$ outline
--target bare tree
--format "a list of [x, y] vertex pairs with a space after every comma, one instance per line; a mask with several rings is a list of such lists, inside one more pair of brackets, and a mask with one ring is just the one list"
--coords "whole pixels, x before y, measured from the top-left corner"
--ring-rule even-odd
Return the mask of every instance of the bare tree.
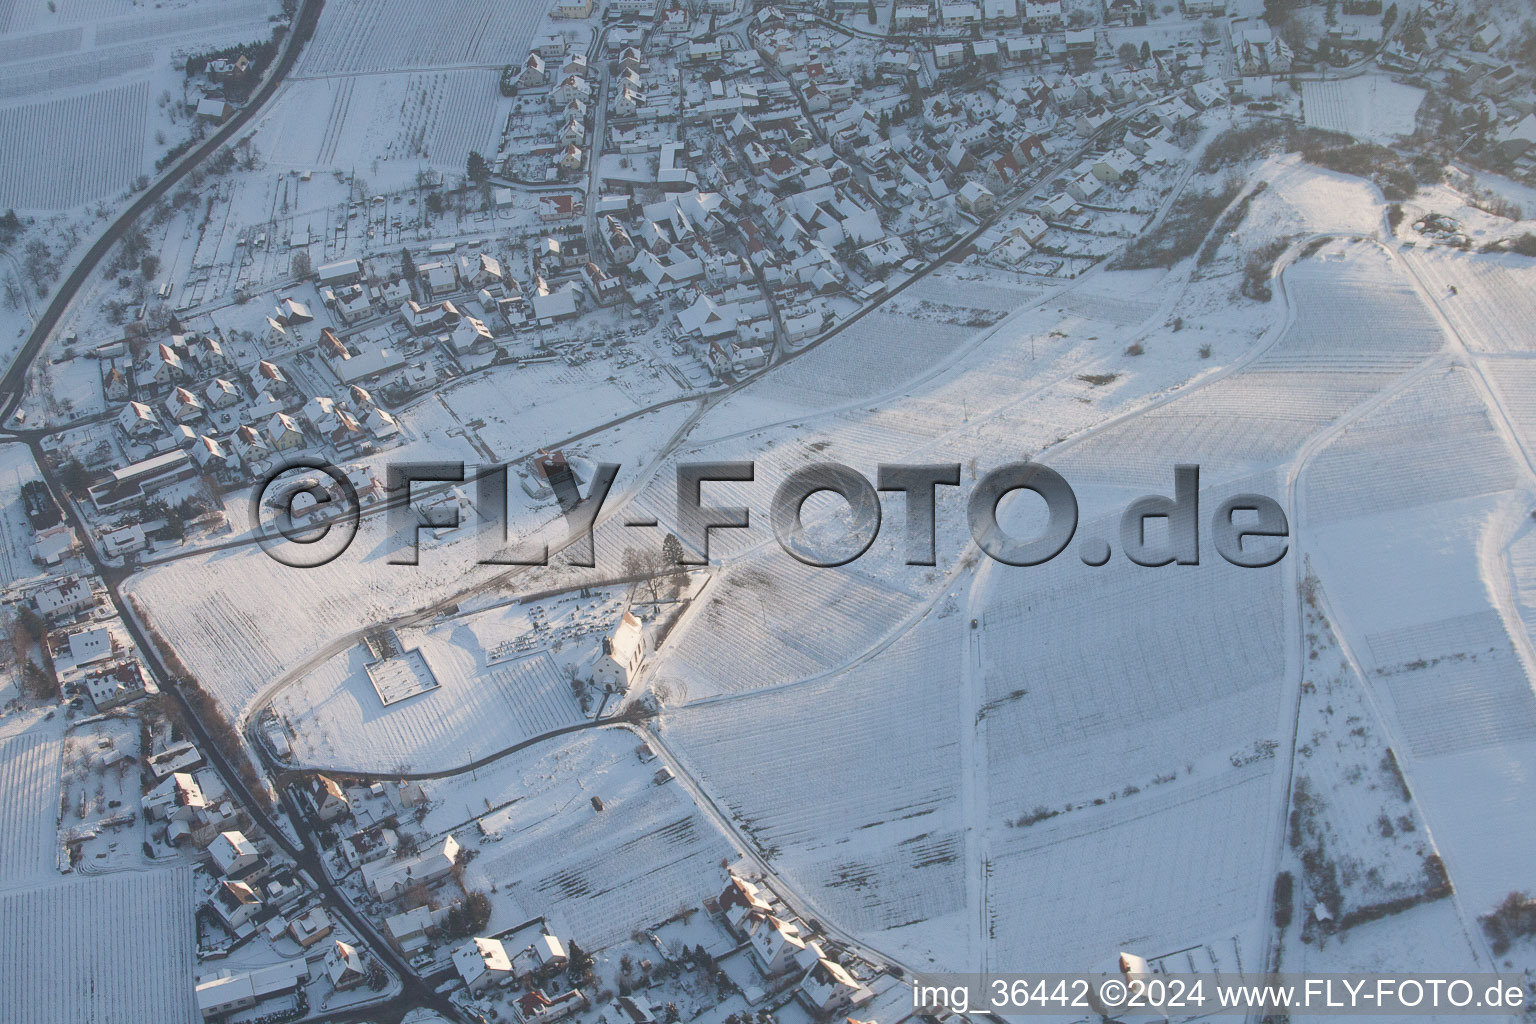
[[668, 564], [662, 552], [630, 547], [625, 550], [621, 565], [625, 576], [635, 578], [637, 583], [649, 594], [650, 603], [655, 604], [659, 602], [662, 584], [670, 575], [674, 567]]

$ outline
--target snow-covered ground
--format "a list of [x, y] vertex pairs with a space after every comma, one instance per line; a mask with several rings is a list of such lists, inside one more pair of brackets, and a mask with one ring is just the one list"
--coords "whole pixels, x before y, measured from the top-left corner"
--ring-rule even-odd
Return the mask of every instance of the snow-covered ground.
[[[170, 555], [124, 587], [232, 718], [271, 712], [298, 767], [431, 774], [425, 830], [466, 843], [463, 885], [492, 894], [492, 932], [541, 914], [585, 946], [608, 946], [701, 900], [738, 844], [752, 847], [816, 915], [911, 966], [1083, 969], [1125, 948], [1151, 957], [1187, 950], [1193, 966], [1237, 971], [1267, 961], [1271, 883], [1287, 860], [1288, 798], [1311, 793], [1337, 842], [1345, 910], [1410, 890], [1427, 858], [1443, 854], [1458, 894], [1405, 912], [1455, 963], [1484, 963], [1474, 919], [1510, 890], [1530, 886], [1523, 784], [1535, 766], [1536, 531], [1529, 519], [1536, 398], [1521, 365], [1531, 346], [1528, 260], [1387, 248], [1383, 197], [1370, 183], [1310, 167], [1291, 154], [1250, 167], [1251, 203], [1197, 267], [1109, 272], [1078, 253], [1068, 280], [965, 264], [943, 267], [802, 356], [721, 397], [690, 389], [651, 330], [610, 311], [600, 328], [656, 349], [477, 370], [401, 409], [404, 443], [374, 459], [515, 459], [569, 438], [568, 455], [625, 466], [597, 533], [597, 569], [482, 566], [485, 544], [466, 530], [423, 542], [419, 566], [391, 565], [406, 541], [373, 515], [345, 556], [319, 570], [288, 569], [249, 545]], [[254, 332], [285, 288], [319, 306], [288, 260], [390, 253], [433, 234], [524, 252], [541, 228], [529, 204], [429, 221], [410, 189], [424, 171], [458, 176], [470, 151], [494, 152], [514, 103], [497, 90], [500, 68], [525, 54], [545, 10], [464, 0], [442, 8], [332, 0], [293, 77], [252, 127], [253, 165], [211, 184], [217, 216], [173, 213], [163, 229], [178, 309], [231, 332]], [[591, 650], [621, 599], [580, 595], [583, 628], [552, 642], [527, 607], [495, 599], [613, 580], [628, 548], [680, 531], [674, 472], [684, 462], [755, 459], [752, 483], [709, 485], [707, 501], [752, 509], [752, 529], [716, 532], [709, 553], [721, 565], [683, 612], [637, 687], [661, 705], [655, 741], [688, 778], [667, 782], [626, 729], [590, 729], [563, 669]], [[1015, 569], [980, 558], [965, 526], [965, 492], [993, 466], [1041, 457], [1074, 484], [1083, 509], [1078, 536], [1120, 545], [1119, 510], [1141, 494], [1170, 492], [1175, 463], [1200, 464], [1203, 510], [1242, 490], [1274, 496], [1293, 518], [1288, 559], [1260, 571], [1226, 565], [1205, 537], [1200, 566], [1084, 565], [1074, 547], [1048, 566]], [[864, 559], [839, 569], [807, 569], [776, 548], [766, 522], [771, 489], [793, 469], [830, 459], [872, 476], [881, 462], [960, 463], [963, 487], [940, 489], [936, 566], [905, 566], [897, 504]], [[120, 188], [154, 123], [149, 72], [0, 110], [0, 134], [26, 141], [38, 117], [110, 117], [124, 137], [49, 186], [48, 202]], [[1412, 131], [1424, 91], [1367, 75], [1303, 86], [1307, 124], [1386, 141]], [[58, 732], [9, 734], [21, 798], [0, 803], [23, 830], [57, 808]], [[363, 634], [388, 623], [425, 661], [437, 686], [386, 706], [369, 678]], [[1240, 296], [1237, 267], [1278, 238], [1287, 244], [1271, 303]], [[34, 386], [82, 396], [59, 416], [102, 410], [81, 368], [60, 363]], [[515, 531], [561, 540], [554, 504], [512, 493]], [[1145, 207], [1109, 217], [1110, 233], [1071, 244], [1108, 251], [1148, 215]], [[1304, 559], [1326, 595], [1326, 624], [1300, 598]], [[1023, 532], [1040, 519], [1022, 497], [1001, 507], [1005, 526]], [[562, 729], [577, 731], [451, 776], [466, 764]], [[1289, 965], [1360, 962], [1288, 944]], [[1346, 937], [1366, 950], [1392, 950], [1379, 922]], [[22, 881], [47, 864], [40, 848], [9, 853]], [[843, 522], [835, 501], [807, 506], [819, 534]], [[1413, 219], [1453, 196], [1434, 190], [1406, 208]], [[1400, 795], [1383, 767], [1389, 747], [1407, 788]], [[84, 50], [83, 31], [46, 42]], [[250, 529], [236, 511], [224, 541]]]
[[[17, 1021], [48, 1020], [152, 1020], [166, 1024], [194, 1024], [201, 1019], [194, 993], [197, 944], [191, 869], [165, 868], [64, 882], [0, 895], [0, 948], [6, 949], [6, 984], [0, 988], [0, 1018]], [[81, 962], [84, 949], [102, 953]]]
[[732, 847], [675, 782], [659, 783], [653, 778], [661, 764], [638, 753], [643, 739], [626, 729], [613, 727], [589, 731], [568, 739], [536, 745], [497, 762], [493, 767], [424, 784], [435, 806], [422, 825], [432, 833], [452, 832], [473, 855], [464, 871], [464, 886], [491, 894], [493, 910], [489, 928], [492, 933], [544, 915], [553, 929], [589, 950], [611, 946], [638, 929], [655, 926], [719, 891], [722, 860], [735, 860]]
[[1332, 81], [1310, 81], [1303, 83], [1302, 92], [1306, 124], [1310, 127], [1351, 135], [1361, 139], [1388, 144], [1415, 131], [1417, 113], [1426, 95], [1425, 90], [1396, 82], [1384, 74], [1366, 74]]
[[339, 653], [277, 695], [272, 708], [282, 721], [297, 763], [333, 770], [433, 772], [479, 759], [517, 743], [586, 720], [562, 664], [585, 669], [620, 616], [622, 591], [592, 602], [571, 595], [531, 605], [510, 605], [471, 614], [425, 629], [401, 629], [398, 634], [402, 648], [420, 651], [439, 687], [383, 707], [365, 668], [372, 656], [361, 642]]
[[0, 887], [17, 888], [56, 878], [59, 860], [57, 834], [60, 809], [60, 759], [64, 723], [56, 717], [48, 721], [41, 712], [23, 712], [0, 720], [0, 811]]

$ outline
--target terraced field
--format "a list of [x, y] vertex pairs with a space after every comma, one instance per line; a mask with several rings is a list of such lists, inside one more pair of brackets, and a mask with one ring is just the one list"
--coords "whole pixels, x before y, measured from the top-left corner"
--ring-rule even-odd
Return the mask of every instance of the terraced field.
[[[146, 118], [149, 104], [149, 83], [139, 82], [63, 99], [16, 107], [0, 108], [0, 148], [11, 155], [0, 178], [0, 206], [22, 209], [65, 209], [108, 196], [127, 188], [145, 169]], [[87, 124], [97, 126], [95, 131], [58, 132], [59, 124]], [[7, 87], [0, 80], [0, 94]]]
[[306, 49], [297, 71], [298, 76], [383, 72], [472, 65], [496, 68], [515, 61], [515, 55], [525, 53], [546, 12], [542, 5], [525, 3], [498, 3], [493, 0], [456, 0], [430, 7], [403, 0], [389, 0], [381, 5], [370, 0], [337, 0], [326, 5], [312, 43]]
[[53, 875], [57, 860], [56, 826], [59, 810], [61, 737], [52, 724], [37, 723], [27, 730], [0, 740], [0, 888], [12, 888]]

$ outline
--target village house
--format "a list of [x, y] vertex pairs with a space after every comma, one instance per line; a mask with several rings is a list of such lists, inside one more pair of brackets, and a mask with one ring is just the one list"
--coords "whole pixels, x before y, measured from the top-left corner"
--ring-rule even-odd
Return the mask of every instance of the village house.
[[819, 1013], [841, 1013], [869, 1002], [873, 997], [871, 990], [860, 984], [840, 965], [829, 959], [821, 958], [809, 970], [799, 986], [799, 994]]
[[423, 905], [386, 918], [384, 922], [385, 931], [390, 939], [401, 952], [409, 955], [429, 945], [431, 939], [438, 931], [431, 910]]
[[255, 926], [251, 921], [262, 910], [262, 902], [252, 888], [244, 882], [226, 880], [220, 883], [208, 904], [228, 931], [238, 939], [255, 933]]
[[420, 884], [429, 884], [450, 875], [461, 847], [452, 836], [447, 836], [440, 846], [398, 861], [380, 862], [364, 865], [362, 871], [364, 885], [376, 898], [386, 901], [398, 899], [410, 887]]
[[937, 67], [942, 70], [955, 68], [963, 65], [966, 57], [966, 47], [964, 43], [940, 43], [934, 45], [934, 60]]
[[344, 991], [357, 987], [367, 980], [367, 967], [361, 955], [354, 946], [336, 939], [327, 954], [324, 963], [325, 972], [335, 990]]
[[233, 473], [240, 468], [240, 459], [220, 441], [207, 435], [198, 435], [190, 449], [191, 458], [200, 470], [207, 472], [226, 472]]
[[511, 961], [502, 942], [493, 938], [477, 938], [471, 939], [455, 950], [452, 956], [454, 966], [460, 978], [471, 993], [478, 995], [495, 986], [503, 986], [510, 983], [514, 976]]
[[547, 84], [548, 74], [544, 58], [538, 52], [531, 52], [524, 63], [517, 83], [522, 86], [541, 86]]
[[250, 380], [258, 393], [280, 399], [292, 393], [292, 387], [286, 376], [276, 364], [266, 360], [260, 360]]
[[130, 401], [118, 416], [117, 424], [126, 436], [135, 441], [143, 440], [157, 432], [159, 427], [158, 419], [151, 406], [135, 401]]
[[772, 908], [767, 898], [767, 892], [756, 884], [731, 872], [728, 876], [728, 883], [716, 899], [716, 909], [724, 918], [727, 926], [738, 939], [746, 939], [750, 933], [747, 924], [756, 917], [771, 914]]
[[221, 378], [215, 378], [204, 391], [205, 400], [209, 406], [216, 409], [223, 409], [228, 408], [239, 403], [244, 398], [238, 386], [228, 380]]
[[807, 941], [800, 936], [798, 927], [771, 914], [757, 914], [748, 923], [749, 941], [753, 958], [764, 975], [770, 977], [785, 973], [797, 966], [797, 958], [807, 950]]
[[311, 783], [310, 791], [317, 818], [322, 822], [329, 824], [349, 815], [350, 811], [349, 801], [344, 789], [333, 779], [325, 775], [317, 775]]
[[56, 623], [95, 606], [96, 598], [91, 586], [79, 577], [69, 577], [38, 590], [33, 595], [33, 602], [45, 622]]
[[985, 217], [991, 214], [995, 206], [995, 197], [989, 189], [975, 181], [968, 181], [956, 192], [956, 201], [960, 207], [978, 217]]
[[285, 297], [278, 303], [278, 320], [291, 327], [297, 325], [311, 322], [314, 318], [305, 304], [291, 297]]
[[401, 309], [401, 314], [410, 332], [414, 335], [424, 335], [457, 323], [461, 315], [452, 302], [446, 300], [438, 303], [424, 306], [413, 300], [407, 300]]
[[203, 404], [196, 394], [186, 388], [178, 386], [173, 388], [165, 403], [166, 411], [174, 423], [188, 423], [201, 418], [204, 414]]
[[221, 875], [230, 879], [239, 879], [256, 871], [262, 863], [259, 853], [247, 837], [241, 831], [226, 831], [220, 833], [209, 846], [208, 851]]
[[459, 290], [459, 281], [452, 264], [440, 261], [434, 261], [418, 265], [417, 270], [418, 278], [426, 295], [432, 298], [439, 298], [453, 293]]
[[459, 356], [464, 356], [474, 352], [484, 352], [494, 347], [494, 336], [485, 323], [480, 319], [466, 315], [461, 318], [450, 334], [442, 336], [453, 353]]
[[287, 931], [290, 937], [303, 948], [307, 949], [331, 935], [333, 931], [332, 921], [323, 906], [315, 905], [302, 914], [289, 921]]
[[266, 428], [266, 440], [269, 447], [274, 451], [280, 452], [303, 447], [306, 441], [303, 430], [294, 418], [285, 413], [276, 413], [269, 421]]

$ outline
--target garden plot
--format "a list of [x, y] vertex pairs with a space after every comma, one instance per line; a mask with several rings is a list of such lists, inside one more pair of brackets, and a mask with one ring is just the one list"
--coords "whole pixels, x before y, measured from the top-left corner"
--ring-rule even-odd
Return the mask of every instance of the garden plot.
[[1514, 603], [1523, 627], [1528, 634], [1536, 636], [1536, 520], [1521, 523], [1508, 543], [1505, 551], [1508, 562]]
[[[1093, 392], [1079, 377], [1112, 363], [1119, 372], [1105, 375], [1112, 381], [1131, 376], [1121, 355], [1128, 330], [1124, 324], [1087, 314], [1110, 314], [1087, 299], [1075, 311], [1065, 311], [1065, 293], [1017, 310], [992, 327], [971, 330], [880, 312], [870, 314], [809, 353], [717, 405], [702, 418], [694, 437], [759, 442], [769, 424], [808, 426], [817, 415], [858, 423], [873, 420], [894, 426], [893, 435], [979, 435], [995, 428], [999, 410], [1038, 421], [1094, 421], [1106, 415], [1103, 409], [1079, 409], [1087, 395], [1113, 395], [1118, 402], [1185, 380], [1198, 364], [1188, 359], [1138, 365], [1134, 387]], [[1018, 439], [1005, 439], [999, 447], [1015, 456], [1023, 446]], [[1142, 290], [1146, 282], [1133, 275], [1118, 275]], [[890, 448], [882, 445], [879, 460], [888, 461]], [[967, 292], [961, 289], [951, 301], [961, 301]], [[840, 435], [819, 423], [835, 441]], [[763, 424], [754, 432], [742, 424]], [[1063, 436], [1058, 428], [1046, 440]], [[973, 443], [966, 457], [978, 453]]]
[[[943, 918], [963, 907], [965, 883], [960, 850], [961, 811], [957, 698], [962, 620], [954, 614], [930, 617], [865, 662], [832, 678], [666, 712], [660, 735], [717, 803], [815, 906], [840, 925], [865, 934]], [[936, 937], [924, 927], [892, 940], [921, 947]]]
[[1073, 289], [1065, 292], [1054, 300], [1060, 311], [1075, 314], [1094, 321], [1124, 326], [1139, 324], [1157, 312], [1158, 304], [1154, 299], [1112, 294], [1082, 289]]
[[62, 723], [45, 721], [37, 714], [26, 713], [6, 719], [0, 734], [0, 888], [12, 888], [33, 883], [54, 873], [58, 863], [56, 833], [60, 804], [60, 763]]
[[1313, 361], [1315, 370], [1351, 369], [1362, 363], [1389, 371], [1421, 360], [1444, 347], [1444, 336], [1406, 275], [1378, 245], [1357, 241], [1293, 264], [1285, 273], [1285, 281], [1296, 315], [1293, 326], [1271, 354], [1276, 360], [1303, 357]]
[[[1486, 970], [1461, 919], [1454, 900], [1442, 900], [1412, 908], [1404, 913], [1351, 928], [1344, 939], [1302, 942], [1300, 928], [1291, 929], [1284, 947], [1283, 966], [1288, 973], [1377, 973], [1387, 964], [1395, 972], [1431, 975]], [[1338, 1015], [1289, 1013], [1288, 1019], [1295, 1024], [1337, 1024]], [[1354, 1018], [1358, 1024], [1391, 1024], [1403, 1018], [1361, 1017]], [[1464, 1021], [1497, 1019], [1489, 1018], [1459, 1018]]]
[[[0, 0], [0, 33], [20, 33], [56, 29], [60, 26], [91, 25], [122, 15], [125, 10], [133, 10], [134, 6], [121, 0], [51, 0], [25, 0]], [[158, 12], [174, 12], [189, 16], [195, 9], [226, 6], [219, 0], [161, 0], [153, 9]], [[169, 17], [166, 13], [157, 17]]]
[[62, 814], [58, 824], [60, 841], [78, 844], [77, 870], [85, 874], [142, 867], [141, 847], [144, 837], [140, 819], [140, 739], [137, 720], [129, 718], [104, 718], [71, 731], [65, 740], [62, 764]]
[[412, 567], [387, 563], [405, 540], [390, 533], [383, 517], [365, 517], [360, 534], [346, 553], [322, 568], [299, 569], [281, 565], [254, 546], [196, 555], [137, 574], [127, 588], [148, 612], [148, 621], [166, 637], [191, 670], [231, 711], [242, 711], [259, 690], [339, 638], [346, 646], [348, 634], [427, 606], [476, 582], [494, 577], [493, 567], [475, 565], [481, 553], [476, 542], [461, 530], [451, 541], [433, 545], [428, 531], [420, 565]]
[[1507, 490], [1516, 483], [1511, 453], [1502, 435], [1497, 432], [1468, 369], [1451, 367], [1419, 381], [1349, 427], [1307, 467], [1308, 520], [1320, 524], [1412, 506]]
[[1275, 819], [1272, 764], [1235, 771], [1220, 783], [1149, 801], [1133, 816], [1115, 804], [1018, 831], [1018, 841], [996, 851], [990, 863], [989, 922], [993, 931], [991, 961], [1000, 964], [1029, 964], [1032, 970], [1081, 971], [1085, 965], [1106, 965], [1122, 950], [1152, 957], [1206, 943], [1237, 947], [1238, 953], [1206, 968], [1233, 972], [1260, 963], [1263, 938], [1262, 903], [1271, 879], [1265, 876], [1265, 855]]
[[192, 8], [100, 21], [93, 27], [93, 38], [97, 45], [167, 39], [194, 34], [205, 37], [214, 29], [219, 37], [242, 38], [258, 40], [270, 35], [269, 17], [276, 12], [277, 5], [265, 0], [218, 0], [218, 2], [195, 4]]
[[1389, 512], [1311, 531], [1310, 559], [1327, 593], [1335, 628], [1362, 668], [1372, 694], [1385, 719], [1402, 769], [1438, 842], [1455, 885], [1470, 909], [1486, 913], [1512, 889], [1532, 889], [1536, 878], [1524, 853], [1536, 839], [1524, 780], [1536, 771], [1536, 698], [1531, 691], [1528, 638], [1519, 627], [1514, 602], [1503, 599], [1501, 540], [1527, 524], [1530, 498], [1517, 493], [1474, 497]]
[[[526, 590], [612, 577], [620, 568], [623, 545], [636, 543], [635, 531], [599, 530], [599, 561], [596, 570], [537, 570], [478, 564], [489, 552], [485, 534], [469, 529], [476, 513], [462, 505], [463, 528], [434, 539], [432, 530], [423, 531], [418, 566], [392, 564], [387, 560], [408, 544], [410, 538], [393, 534], [384, 516], [365, 516], [359, 534], [344, 554], [322, 568], [300, 569], [283, 566], [253, 546], [194, 555], [137, 573], [125, 586], [193, 672], [232, 712], [243, 712], [258, 692], [306, 666], [307, 660], [337, 654], [354, 642], [361, 630], [440, 607], [512, 575]], [[671, 418], [687, 415], [679, 408], [615, 427], [588, 440], [596, 456], [633, 454], [636, 465], [653, 455], [650, 445], [671, 434]], [[535, 527], [521, 520], [514, 523], [515, 535], [560, 544], [568, 533], [563, 519], [540, 513]], [[605, 515], [619, 510], [622, 490], [635, 485], [638, 465], [627, 466], [605, 506]], [[668, 475], [656, 490], [675, 495], [675, 486]], [[530, 450], [547, 437], [526, 442]], [[461, 491], [467, 497], [475, 489], [467, 484]], [[649, 539], [659, 546], [660, 534]]]
[[1201, 466], [1203, 483], [1285, 461], [1304, 440], [1377, 391], [1383, 380], [1378, 374], [1338, 375], [1323, 380], [1304, 372], [1275, 373], [1249, 370], [1212, 383], [1186, 396], [1096, 434], [1051, 460], [1070, 481], [1096, 481], [1123, 487], [1156, 489], [1161, 494], [1171, 485], [1173, 464], [1193, 461]]
[[[32, 60], [54, 57], [80, 49], [85, 34], [82, 27], [56, 29], [24, 35], [10, 35], [0, 38], [0, 65], [17, 61]], [[4, 24], [0, 22], [0, 33], [7, 32]]]
[[1406, 258], [1438, 301], [1438, 306], [1471, 350], [1491, 354], [1536, 351], [1536, 270], [1526, 258], [1510, 255], [1465, 255], [1437, 249], [1408, 253]]
[[32, 546], [35, 536], [28, 522], [21, 493], [22, 484], [41, 478], [29, 449], [23, 444], [0, 445], [0, 576], [6, 588], [32, 583], [43, 578], [44, 573], [32, 559]]
[[1309, 580], [1302, 590], [1307, 597], [1304, 625], [1308, 655], [1298, 712], [1297, 738], [1288, 843], [1297, 855], [1308, 892], [1295, 913], [1300, 928], [1316, 931], [1311, 909], [1314, 903], [1325, 905], [1333, 920], [1349, 927], [1394, 904], [1400, 912], [1415, 904], [1449, 896], [1440, 860], [1381, 725], [1366, 696], [1364, 682], [1342, 652], [1317, 597], [1317, 581]]
[[[22, 209], [65, 209], [114, 194], [128, 187], [144, 170], [149, 98], [149, 82], [139, 82], [43, 103], [0, 109], [0, 149], [11, 155], [0, 181], [0, 206]], [[80, 130], [60, 131], [60, 125], [76, 125]]]
[[402, 629], [400, 642], [419, 651], [441, 685], [384, 707], [371, 683], [365, 666], [373, 658], [364, 645], [356, 644], [276, 696], [272, 706], [286, 727], [297, 763], [332, 769], [366, 771], [435, 771], [467, 763], [524, 740], [584, 720], [570, 686], [548, 653], [542, 652], [487, 665], [488, 650], [480, 646], [472, 628], [453, 623], [422, 632]]
[[389, 0], [382, 4], [364, 0], [343, 0], [326, 4], [312, 42], [305, 49], [298, 70], [299, 77], [368, 72], [380, 72], [471, 65], [499, 68], [526, 51], [544, 19], [546, 11], [542, 4], [499, 3], [494, 0], [456, 0], [429, 8], [406, 0]]
[[[0, 896], [0, 947], [7, 951], [6, 985], [0, 987], [0, 1018], [9, 1021], [154, 1021], [158, 1024], [192, 1024], [201, 1020], [195, 998], [196, 935], [193, 874], [190, 868], [166, 868], [80, 880]], [[95, 953], [82, 963], [82, 950]]]
[[670, 700], [681, 702], [769, 687], [824, 673], [853, 659], [891, 632], [915, 603], [910, 595], [889, 589], [849, 566], [833, 569], [807, 567], [774, 547], [759, 558], [737, 562], [716, 576], [700, 597], [683, 633], [665, 651], [652, 670], [652, 679], [668, 688]]
[[1395, 82], [1386, 74], [1367, 74], [1345, 79], [1303, 83], [1302, 99], [1305, 122], [1309, 127], [1351, 135], [1360, 139], [1389, 145], [1401, 137], [1414, 133], [1418, 110], [1426, 95], [1425, 90]]
[[1524, 667], [1499, 616], [1491, 609], [1447, 619], [1366, 634], [1360, 652], [1379, 687], [1390, 696], [1398, 726], [1409, 750], [1419, 758], [1519, 741], [1536, 736], [1536, 698], [1530, 693]]
[[[651, 927], [719, 892], [720, 861], [736, 856], [727, 839], [697, 810], [679, 784], [654, 781], [659, 762], [638, 756], [639, 737], [624, 729], [599, 729], [527, 749], [475, 774], [427, 783], [434, 808], [423, 824], [429, 829], [452, 830], [474, 855], [464, 871], [464, 886], [492, 895], [491, 932], [543, 915], [559, 935], [592, 952], [625, 941], [637, 927]], [[615, 900], [622, 900], [626, 912], [614, 913]]]

